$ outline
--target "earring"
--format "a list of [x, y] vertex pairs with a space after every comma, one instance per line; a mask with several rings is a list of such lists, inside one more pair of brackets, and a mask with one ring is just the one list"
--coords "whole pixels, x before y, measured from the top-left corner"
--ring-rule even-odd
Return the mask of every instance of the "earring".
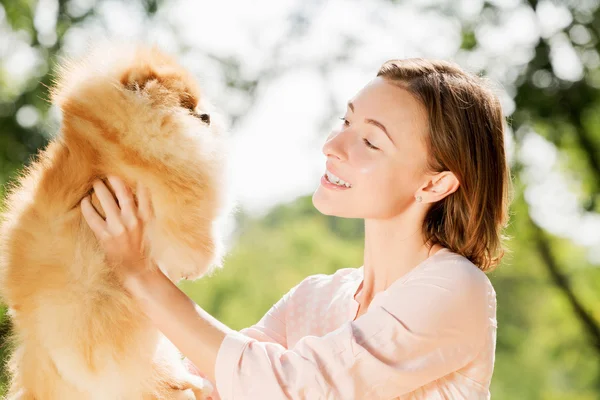
[[419, 195], [417, 196], [416, 197], [416, 202], [420, 203], [422, 201], [422, 197]]

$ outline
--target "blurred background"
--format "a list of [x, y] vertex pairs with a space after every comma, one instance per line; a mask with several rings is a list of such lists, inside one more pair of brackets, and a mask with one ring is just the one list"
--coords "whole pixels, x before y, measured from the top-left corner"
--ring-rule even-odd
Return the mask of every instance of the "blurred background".
[[[3, 188], [60, 129], [60, 113], [47, 102], [55, 65], [64, 57], [77, 57], [96, 41], [105, 37], [121, 40], [139, 39], [157, 44], [173, 54], [197, 76], [209, 98], [228, 116], [233, 142], [233, 180], [240, 211], [228, 220], [228, 253], [223, 270], [199, 282], [180, 285], [199, 304], [232, 328], [239, 329], [255, 323], [282, 295], [308, 275], [362, 265], [363, 221], [322, 216], [312, 206], [311, 197], [324, 171], [325, 157], [320, 150], [331, 128], [345, 112], [346, 102], [375, 75], [380, 65], [389, 58], [426, 57], [453, 60], [471, 72], [485, 75], [496, 81], [507, 120], [506, 138], [516, 191], [509, 229], [511, 254], [489, 275], [498, 295], [498, 332], [495, 370], [491, 390], [493, 399], [600, 400], [600, 6], [598, 0], [561, 1], [481, 0], [366, 1], [234, 0], [207, 1], [185, 0], [157, 1], [149, 0], [1, 0], [0, 5], [0, 208]], [[4, 316], [0, 328], [1, 338], [10, 332], [10, 323]]]

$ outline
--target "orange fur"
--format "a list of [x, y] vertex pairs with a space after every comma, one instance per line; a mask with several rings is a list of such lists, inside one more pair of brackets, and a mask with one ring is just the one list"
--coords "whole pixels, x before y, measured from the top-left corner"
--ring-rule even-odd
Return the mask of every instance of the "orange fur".
[[[134, 192], [138, 180], [151, 191], [156, 219], [145, 229], [150, 254], [174, 283], [182, 278], [197, 278], [222, 264], [222, 246], [216, 222], [230, 211], [226, 187], [226, 142], [223, 125], [204, 98], [193, 77], [171, 58], [155, 48], [118, 46], [99, 46], [82, 60], [63, 65], [51, 98], [62, 110], [63, 118], [60, 132], [23, 172], [6, 197], [6, 209], [0, 222], [0, 292], [9, 309], [14, 326], [14, 351], [8, 365], [12, 378], [8, 399], [193, 399], [190, 389], [201, 399], [203, 380], [186, 372], [177, 349], [159, 333], [123, 289], [81, 214], [79, 201], [92, 190], [92, 180], [112, 174], [122, 177]], [[91, 201], [100, 214], [105, 215], [94, 194]], [[210, 121], [202, 120], [199, 114], [210, 114]]]

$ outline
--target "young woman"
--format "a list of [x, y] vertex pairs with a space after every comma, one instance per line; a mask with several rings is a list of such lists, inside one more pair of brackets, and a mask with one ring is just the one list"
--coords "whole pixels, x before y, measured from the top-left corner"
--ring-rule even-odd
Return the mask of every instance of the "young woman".
[[139, 188], [137, 208], [130, 190], [117, 177], [111, 177], [121, 209], [101, 181], [93, 184], [104, 209], [113, 212], [104, 221], [85, 198], [82, 202], [82, 213], [100, 241], [109, 260], [121, 260], [125, 286], [156, 325], [208, 379], [214, 382], [221, 399], [488, 399], [495, 355], [496, 329], [496, 295], [486, 273], [496, 266], [503, 255], [501, 231], [507, 223], [511, 181], [504, 150], [504, 122], [499, 101], [486, 80], [466, 72], [453, 63], [438, 60], [408, 59], [386, 61], [376, 76], [348, 104], [342, 124], [327, 139], [322, 151], [327, 157], [326, 170], [312, 200], [322, 214], [365, 219], [364, 264], [359, 268], [340, 269], [332, 275], [311, 275], [289, 291], [256, 325], [238, 332], [228, 328], [197, 306], [144, 257], [142, 235], [144, 223], [153, 216], [150, 196], [144, 188]]

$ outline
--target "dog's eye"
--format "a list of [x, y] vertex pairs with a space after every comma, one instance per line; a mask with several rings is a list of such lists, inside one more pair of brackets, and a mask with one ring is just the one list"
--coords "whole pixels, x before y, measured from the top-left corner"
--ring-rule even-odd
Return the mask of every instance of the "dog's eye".
[[208, 125], [210, 125], [210, 115], [208, 114], [202, 114], [194, 113], [195, 116], [199, 118], [205, 123]]

